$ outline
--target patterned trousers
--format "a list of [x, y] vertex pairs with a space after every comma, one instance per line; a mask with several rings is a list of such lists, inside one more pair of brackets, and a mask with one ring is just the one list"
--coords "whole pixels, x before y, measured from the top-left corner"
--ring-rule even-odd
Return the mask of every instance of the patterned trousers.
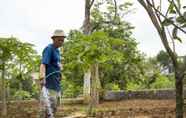
[[50, 89], [47, 89], [47, 88], [43, 86], [41, 90], [40, 101], [40, 118], [54, 118], [54, 114], [55, 114], [57, 110], [57, 106], [61, 105], [60, 104], [60, 99], [61, 95], [60, 92], [55, 91]]

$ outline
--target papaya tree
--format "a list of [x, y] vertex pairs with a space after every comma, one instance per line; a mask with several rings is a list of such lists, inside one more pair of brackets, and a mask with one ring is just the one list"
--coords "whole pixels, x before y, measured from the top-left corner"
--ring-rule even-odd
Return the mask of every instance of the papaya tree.
[[1, 81], [2, 85], [2, 100], [3, 106], [2, 115], [5, 116], [6, 116], [7, 112], [6, 97], [7, 78], [9, 78], [9, 82], [14, 76], [20, 75], [21, 78], [23, 78], [22, 75], [29, 76], [25, 74], [27, 73], [28, 74], [31, 70], [38, 68], [33, 64], [37, 64], [34, 62], [37, 62], [38, 58], [36, 51], [33, 49], [33, 45], [28, 43], [24, 43], [17, 39], [13, 37], [9, 37], [11, 38], [0, 38], [0, 61], [1, 63], [0, 68], [2, 75]]
[[[131, 36], [133, 27], [129, 24], [131, 23], [126, 22], [123, 20], [123, 16], [131, 12], [132, 10], [130, 9], [129, 11], [129, 8], [132, 4], [128, 2], [120, 4], [119, 5], [117, 0], [101, 0], [103, 1], [97, 0], [85, 0], [85, 18], [84, 23], [82, 28], [85, 35], [89, 35], [92, 33], [96, 31], [100, 31], [108, 33], [109, 37], [110, 37], [128, 40], [128, 42], [133, 42], [134, 46], [134, 48], [136, 48], [136, 44], [134, 40]], [[90, 76], [94, 76], [96, 78], [100, 78], [93, 75], [93, 73], [96, 74], [93, 70], [95, 71], [99, 69], [101, 65], [94, 63], [96, 64], [89, 67], [91, 68], [87, 68], [84, 73], [84, 95], [85, 101], [90, 101], [87, 103], [91, 103], [90, 100], [93, 101], [91, 98], [94, 98], [93, 94], [91, 92], [92, 80], [89, 78], [94, 78]], [[133, 49], [131, 50], [125, 47], [124, 46], [123, 50], [127, 50], [132, 52], [134, 55], [138, 53], [135, 49], [135, 52]], [[101, 12], [100, 7], [102, 6], [106, 6], [106, 11]], [[134, 57], [138, 57], [132, 61], [136, 60], [136, 62], [139, 62], [138, 56], [134, 56]], [[118, 48], [117, 45], [116, 47], [112, 47], [112, 49], [117, 48]], [[131, 57], [130, 53], [128, 53]], [[91, 97], [89, 96], [90, 94], [91, 96]], [[126, 60], [125, 63], [127, 62]]]
[[[91, 33], [91, 28], [90, 19], [91, 7], [93, 6], [94, 2], [94, 0], [85, 0], [85, 17], [83, 25], [82, 29], [83, 27], [83, 33], [86, 35], [90, 35]], [[84, 87], [83, 91], [84, 95], [84, 102], [89, 103], [91, 98], [91, 83], [90, 78], [91, 80], [90, 76], [91, 78], [91, 71], [89, 67], [86, 71], [85, 69], [84, 76]]]
[[2, 88], [2, 116], [6, 117], [5, 116], [7, 115], [7, 111], [6, 96], [6, 89], [5, 80], [6, 68], [7, 70], [6, 66], [8, 65], [7, 62], [13, 58], [13, 54], [12, 54], [16, 48], [17, 47], [17, 43], [19, 43], [15, 40], [13, 39], [15, 38], [1, 38], [0, 47], [0, 56], [1, 66], [0, 68], [2, 73], [1, 76], [2, 74], [1, 80], [2, 84], [1, 88], [2, 86], [1, 90]]
[[105, 65], [105, 64], [109, 65], [109, 61], [113, 61], [115, 63], [121, 63], [122, 59], [124, 57], [123, 53], [120, 52], [112, 48], [113, 46], [117, 47], [121, 47], [125, 46], [125, 41], [121, 39], [109, 37], [107, 33], [101, 32], [95, 32], [90, 35], [84, 35], [79, 32], [79, 34], [72, 37], [70, 37], [74, 39], [68, 39], [70, 40], [66, 42], [64, 46], [64, 56], [63, 54], [65, 61], [64, 68], [74, 68], [78, 66], [80, 68], [78, 69], [86, 70], [91, 67], [91, 73], [93, 73], [91, 77], [91, 93], [93, 98], [90, 105], [90, 109], [94, 108], [99, 102], [99, 94], [101, 86], [99, 76], [99, 69], [97, 65]]

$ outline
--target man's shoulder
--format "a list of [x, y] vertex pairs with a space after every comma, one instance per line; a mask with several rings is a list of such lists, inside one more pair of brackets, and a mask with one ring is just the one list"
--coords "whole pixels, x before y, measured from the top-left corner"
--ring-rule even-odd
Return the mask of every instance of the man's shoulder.
[[53, 49], [52, 45], [53, 44], [49, 44], [43, 49], [43, 53], [47, 53], [52, 51], [53, 50], [52, 47]]
[[49, 44], [45, 47], [47, 48], [51, 48], [52, 49], [53, 48], [52, 44]]
[[48, 44], [44, 49], [45, 50], [51, 50], [53, 48], [52, 44]]

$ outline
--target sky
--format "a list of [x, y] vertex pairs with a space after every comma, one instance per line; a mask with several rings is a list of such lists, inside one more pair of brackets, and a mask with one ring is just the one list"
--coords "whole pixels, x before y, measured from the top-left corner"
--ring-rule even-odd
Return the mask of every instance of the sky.
[[[0, 5], [0, 37], [8, 37], [13, 36], [25, 42], [33, 43], [36, 46], [34, 47], [40, 54], [45, 46], [52, 42], [50, 38], [52, 34], [55, 29], [62, 29], [68, 34], [69, 30], [74, 29], [78, 29], [82, 26], [84, 18], [84, 0], [0, 0], [1, 4]], [[133, 36], [138, 43], [138, 49], [144, 53], [148, 56], [154, 56], [161, 50], [165, 50], [158, 35], [148, 16], [142, 6], [135, 0], [130, 0], [134, 2], [135, 13], [128, 16], [126, 18], [135, 28], [133, 32]], [[178, 43], [176, 45], [176, 50], [179, 55], [186, 55], [186, 40], [182, 44]], [[186, 39], [186, 37], [184, 34], [183, 38]]]

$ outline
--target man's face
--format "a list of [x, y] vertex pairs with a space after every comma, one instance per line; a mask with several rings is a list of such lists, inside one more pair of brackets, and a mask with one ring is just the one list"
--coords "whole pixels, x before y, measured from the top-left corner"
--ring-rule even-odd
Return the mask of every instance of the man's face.
[[64, 38], [66, 37], [60, 37], [62, 36], [58, 37], [53, 37], [53, 41], [55, 46], [57, 47], [61, 47], [64, 41]]

